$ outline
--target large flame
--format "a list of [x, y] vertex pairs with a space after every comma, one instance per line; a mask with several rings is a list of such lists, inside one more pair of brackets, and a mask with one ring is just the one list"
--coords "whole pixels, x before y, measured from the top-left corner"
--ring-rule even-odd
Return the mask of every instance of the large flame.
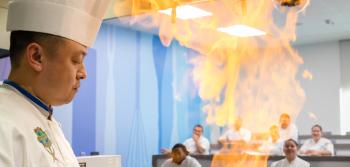
[[[270, 0], [230, 0], [204, 1], [193, 5], [204, 10], [211, 12], [212, 16], [189, 20], [177, 19], [176, 6], [191, 4], [192, 0], [132, 0], [132, 8], [133, 20], [128, 23], [151, 29], [155, 27], [159, 29], [159, 35], [164, 45], [169, 46], [172, 39], [176, 39], [184, 46], [198, 51], [199, 55], [190, 62], [194, 64], [193, 79], [197, 87], [199, 95], [204, 103], [203, 111], [207, 113], [207, 123], [222, 126], [228, 126], [234, 123], [235, 118], [240, 117], [244, 121], [243, 126], [253, 132], [266, 132], [272, 124], [278, 124], [278, 118], [281, 113], [287, 113], [295, 118], [300, 111], [305, 100], [304, 92], [296, 78], [298, 67], [304, 61], [291, 46], [291, 42], [296, 39], [295, 31], [298, 14], [298, 8], [288, 7], [283, 8], [283, 12], [275, 11], [276, 1]], [[265, 156], [254, 159], [251, 155], [243, 154], [235, 148], [229, 151], [230, 155], [222, 154], [215, 156], [212, 166], [266, 166], [267, 157]], [[217, 31], [218, 27], [226, 27], [238, 24], [244, 24], [264, 31], [268, 34], [264, 36], [244, 38], [236, 37]], [[273, 15], [275, 13], [285, 18], [283, 23], [276, 24]], [[157, 11], [172, 7], [172, 16], [161, 14]], [[246, 148], [245, 144], [238, 146], [239, 150]], [[312, 78], [310, 73], [305, 73], [306, 78]]]

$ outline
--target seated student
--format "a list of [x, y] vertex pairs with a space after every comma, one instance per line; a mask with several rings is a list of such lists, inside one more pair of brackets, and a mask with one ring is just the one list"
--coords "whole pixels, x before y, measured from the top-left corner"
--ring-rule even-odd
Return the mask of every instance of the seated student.
[[300, 154], [309, 155], [314, 156], [312, 155], [321, 156], [329, 156], [334, 155], [334, 146], [332, 142], [330, 140], [323, 137], [322, 136], [322, 128], [320, 125], [316, 124], [311, 128], [312, 134], [312, 138], [305, 141], [305, 142], [302, 146], [299, 152]]
[[[192, 134], [192, 137], [185, 140], [183, 144], [184, 144], [186, 148], [189, 152], [189, 154], [196, 154], [207, 155], [209, 154], [210, 146], [209, 140], [202, 135], [203, 133], [203, 126], [199, 124], [198, 124], [194, 126]], [[163, 154], [170, 154], [171, 152], [172, 151], [166, 148], [164, 148], [161, 150]]]
[[210, 146], [209, 140], [202, 135], [203, 133], [203, 126], [199, 124], [198, 124], [194, 126], [193, 130], [192, 137], [187, 139], [183, 144], [185, 145], [190, 154], [198, 154], [207, 155], [209, 154]]
[[298, 130], [295, 124], [292, 123], [289, 114], [285, 113], [284, 113], [280, 115], [279, 124], [280, 122], [280, 132], [279, 132], [281, 140], [284, 141], [291, 138], [295, 140], [296, 141], [298, 141]]
[[233, 127], [226, 131], [219, 139], [219, 143], [224, 144], [234, 142], [241, 142], [239, 141], [248, 142], [251, 138], [251, 133], [249, 130], [242, 128], [242, 120], [239, 118], [237, 118], [234, 123]]
[[279, 129], [277, 125], [272, 125], [269, 129], [269, 135], [270, 135], [267, 142], [262, 145], [259, 149], [262, 152], [267, 153], [270, 155], [283, 155], [283, 147], [284, 141], [280, 140]]
[[188, 155], [189, 153], [186, 148], [183, 144], [178, 143], [173, 146], [171, 154], [171, 158], [165, 161], [161, 166], [162, 167], [201, 167], [200, 163], [194, 158]]
[[297, 149], [298, 145], [296, 141], [292, 139], [289, 139], [284, 142], [283, 150], [286, 157], [283, 159], [272, 163], [271, 166], [272, 167], [310, 167], [310, 163], [307, 162], [301, 159], [297, 156]]

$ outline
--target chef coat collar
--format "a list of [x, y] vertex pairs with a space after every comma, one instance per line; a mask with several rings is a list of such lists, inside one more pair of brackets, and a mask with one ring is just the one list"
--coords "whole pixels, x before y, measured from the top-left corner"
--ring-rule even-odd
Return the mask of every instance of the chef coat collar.
[[8, 85], [14, 88], [19, 92], [30, 100], [35, 104], [49, 113], [48, 119], [51, 120], [51, 115], [52, 117], [53, 110], [51, 106], [48, 106], [42, 102], [39, 98], [36, 97], [26, 90], [16, 83], [12, 81], [8, 80], [5, 80], [3, 83]]

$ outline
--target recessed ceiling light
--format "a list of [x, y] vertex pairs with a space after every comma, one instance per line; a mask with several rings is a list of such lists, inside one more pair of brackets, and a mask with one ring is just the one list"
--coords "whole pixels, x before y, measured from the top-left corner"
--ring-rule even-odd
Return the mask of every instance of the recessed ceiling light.
[[217, 30], [228, 34], [231, 35], [241, 37], [246, 37], [259, 36], [266, 35], [266, 32], [260, 30], [246, 25], [238, 24], [239, 25], [228, 26], [230, 27], [218, 28]]
[[[180, 6], [176, 7], [176, 17], [180, 19], [185, 20], [194, 19], [212, 15], [212, 13], [196, 7], [194, 7], [190, 5], [183, 5], [185, 6]], [[160, 10], [159, 12], [167, 15], [171, 15], [172, 13], [172, 8], [171, 8], [164, 10]]]

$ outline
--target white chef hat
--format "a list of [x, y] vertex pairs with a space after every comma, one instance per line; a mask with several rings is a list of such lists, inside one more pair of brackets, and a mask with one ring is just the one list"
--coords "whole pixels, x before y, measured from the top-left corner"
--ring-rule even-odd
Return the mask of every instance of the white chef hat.
[[61, 36], [78, 42], [88, 47], [91, 47], [93, 43], [109, 4], [110, 0], [14, 0], [9, 3], [7, 27], [7, 31], [18, 31], [16, 30], [39, 32]]

